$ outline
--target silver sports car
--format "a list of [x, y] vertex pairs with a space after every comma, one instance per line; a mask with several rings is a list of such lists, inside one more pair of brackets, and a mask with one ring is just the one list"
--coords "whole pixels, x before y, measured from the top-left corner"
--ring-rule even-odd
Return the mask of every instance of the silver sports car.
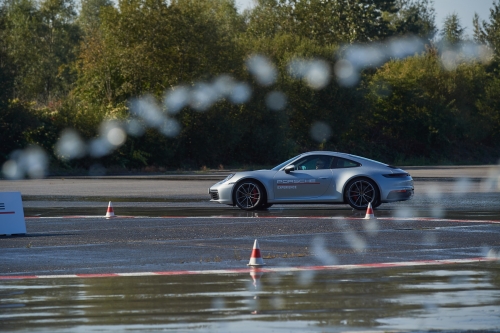
[[373, 207], [377, 207], [383, 203], [407, 200], [413, 196], [414, 190], [412, 177], [402, 169], [369, 159], [349, 154], [323, 151], [318, 151], [301, 154], [290, 159], [269, 170], [239, 172], [229, 175], [223, 180], [210, 187], [209, 192], [211, 201], [229, 205], [235, 205], [244, 210], [266, 209], [275, 204], [296, 203], [294, 204], [314, 203], [347, 204], [356, 209], [363, 210], [371, 202]]

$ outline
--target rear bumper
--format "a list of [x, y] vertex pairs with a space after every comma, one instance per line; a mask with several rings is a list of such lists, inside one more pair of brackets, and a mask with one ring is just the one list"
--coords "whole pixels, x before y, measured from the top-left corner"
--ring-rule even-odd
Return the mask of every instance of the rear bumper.
[[408, 188], [406, 189], [402, 189], [390, 191], [386, 198], [385, 202], [389, 202], [402, 201], [408, 200], [412, 198], [414, 194], [414, 189], [412, 188]]

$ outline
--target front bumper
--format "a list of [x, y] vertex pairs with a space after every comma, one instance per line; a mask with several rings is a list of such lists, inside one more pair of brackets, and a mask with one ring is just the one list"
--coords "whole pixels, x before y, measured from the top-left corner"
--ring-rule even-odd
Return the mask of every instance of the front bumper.
[[211, 201], [218, 201], [219, 199], [219, 197], [218, 190], [214, 189], [215, 190], [209, 189], [209, 194], [211, 198]]
[[232, 191], [234, 186], [234, 183], [224, 183], [222, 184], [216, 184], [211, 187], [208, 189], [208, 193], [210, 196], [210, 201], [213, 202], [217, 202], [222, 204], [233, 205], [232, 195]]

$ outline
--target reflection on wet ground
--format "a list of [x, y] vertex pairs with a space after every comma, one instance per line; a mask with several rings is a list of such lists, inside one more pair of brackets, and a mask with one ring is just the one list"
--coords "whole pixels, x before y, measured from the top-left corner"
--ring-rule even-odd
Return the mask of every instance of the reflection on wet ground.
[[118, 202], [125, 202], [148, 203], [152, 202], [159, 203], [180, 203], [203, 202], [207, 202], [206, 198], [197, 198], [196, 196], [183, 198], [172, 198], [150, 197], [118, 197], [108, 196], [104, 197], [100, 196], [73, 196], [61, 195], [41, 196], [37, 196], [23, 195], [23, 201], [43, 201], [66, 202], [103, 202], [105, 203], [109, 201]]
[[487, 263], [448, 266], [422, 267], [320, 272], [306, 271], [298, 273], [266, 273], [256, 272], [240, 274], [126, 277], [114, 278], [10, 280], [0, 282], [0, 317], [2, 329], [8, 331], [86, 331], [162, 331], [215, 332], [226, 331], [253, 332], [261, 330], [277, 332], [336, 332], [362, 329], [419, 331], [426, 330], [500, 330], [500, 266], [497, 262]]
[[[154, 207], [122, 206], [114, 205], [115, 214], [119, 216], [169, 217], [236, 217], [247, 218], [302, 217], [361, 218], [365, 216], [365, 211], [358, 211], [341, 206], [316, 205], [312, 206], [302, 205], [284, 205], [266, 210], [256, 211], [245, 211], [231, 207], [191, 207], [187, 209], [183, 207]], [[415, 209], [403, 211], [397, 207], [374, 210], [377, 218], [394, 218], [431, 217], [447, 219], [476, 220], [500, 220], [500, 210], [487, 210], [478, 211], [470, 210], [465, 211], [447, 210], [441, 210], [437, 215], [434, 209]], [[106, 212], [106, 204], [96, 207], [25, 207], [25, 216], [30, 217], [34, 216], [39, 217], [70, 216], [80, 215], [93, 216], [104, 216]]]

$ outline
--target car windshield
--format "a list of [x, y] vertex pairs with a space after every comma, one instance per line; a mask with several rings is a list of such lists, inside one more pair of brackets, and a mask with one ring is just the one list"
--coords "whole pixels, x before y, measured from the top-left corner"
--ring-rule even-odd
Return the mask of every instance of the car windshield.
[[278, 165], [271, 169], [272, 170], [277, 171], [279, 170], [303, 154], [299, 154], [301, 155], [298, 155]]

